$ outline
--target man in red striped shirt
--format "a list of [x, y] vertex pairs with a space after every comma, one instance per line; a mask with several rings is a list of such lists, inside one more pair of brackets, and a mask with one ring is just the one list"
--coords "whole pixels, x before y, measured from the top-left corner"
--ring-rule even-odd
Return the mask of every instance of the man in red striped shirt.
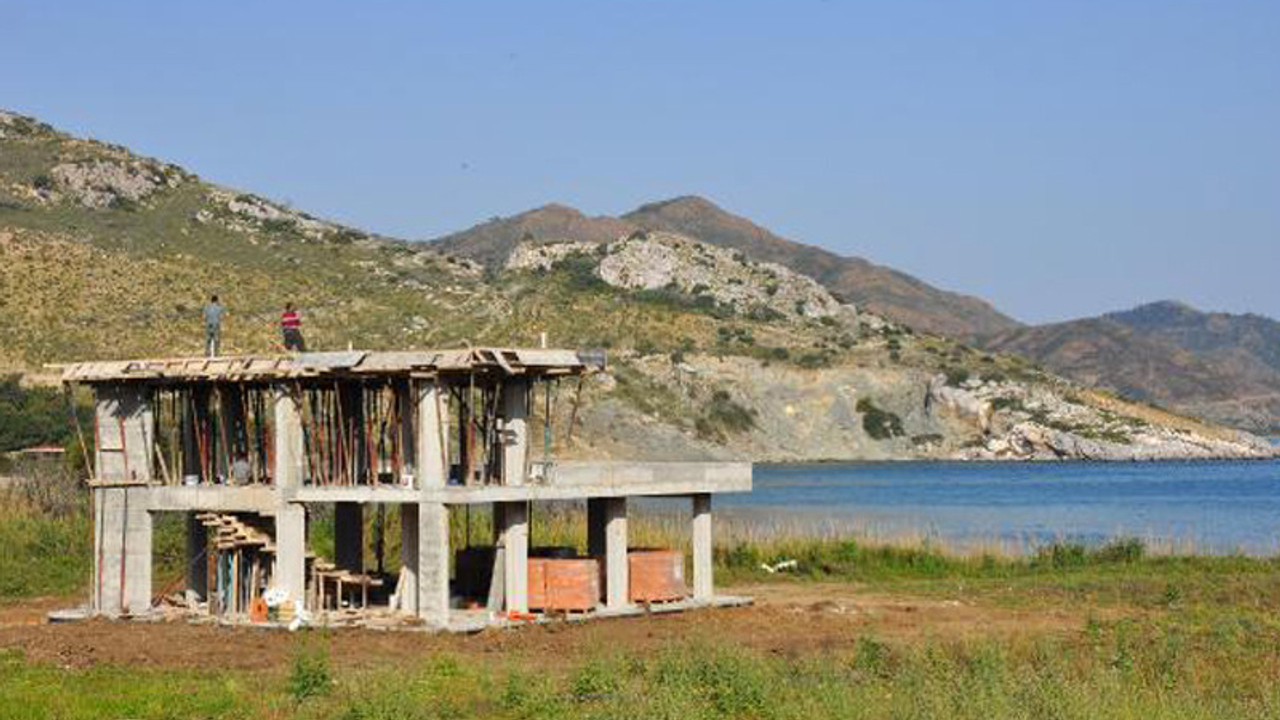
[[281, 326], [285, 351], [306, 352], [305, 343], [301, 331], [301, 317], [292, 302], [287, 302], [281, 317]]

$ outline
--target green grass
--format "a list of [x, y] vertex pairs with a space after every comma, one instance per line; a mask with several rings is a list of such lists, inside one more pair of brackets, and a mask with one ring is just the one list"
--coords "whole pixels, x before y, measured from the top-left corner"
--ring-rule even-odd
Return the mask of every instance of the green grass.
[[304, 641], [290, 666], [264, 672], [97, 667], [73, 671], [25, 661], [15, 652], [0, 655], [0, 717], [47, 718], [233, 718], [603, 718], [634, 717], [707, 719], [872, 718], [1269, 718], [1280, 712], [1275, 628], [1244, 626], [1207, 631], [1175, 623], [1092, 622], [1073, 637], [905, 643], [865, 635], [836, 649], [798, 656], [761, 652], [731, 641], [674, 643], [651, 653], [616, 647], [594, 647], [575, 657], [549, 662], [517, 655], [484, 656], [484, 662], [439, 652], [372, 667], [335, 670]]
[[[26, 660], [19, 651], [0, 651], [0, 718], [288, 718], [829, 718], [1180, 718], [1275, 717], [1280, 711], [1280, 619], [1280, 560], [1273, 558], [1155, 555], [1134, 539], [1120, 539], [1101, 546], [1051, 545], [1029, 554], [964, 553], [927, 543], [899, 543], [803, 534], [791, 528], [769, 534], [725, 524], [716, 558], [719, 582], [844, 583], [861, 592], [890, 592], [906, 597], [962, 598], [965, 603], [1049, 611], [1067, 608], [1089, 618], [1072, 632], [1031, 632], [1011, 638], [915, 638], [863, 636], [807, 645], [802, 652], [771, 652], [728, 629], [714, 640], [678, 642], [643, 650], [621, 643], [587, 647], [571, 656], [547, 657], [535, 652], [483, 653], [480, 659], [429, 650], [425, 656], [370, 657], [358, 664], [331, 655], [325, 632], [307, 632], [295, 640], [293, 661], [265, 671], [98, 666], [75, 670]], [[9, 491], [0, 510], [0, 597], [73, 592], [83, 587], [88, 573], [89, 534], [83, 506], [47, 503], [48, 496]], [[531, 535], [534, 545], [581, 545], [586, 530], [579, 507], [565, 506], [534, 513]], [[636, 513], [631, 527], [633, 543], [683, 546], [684, 516]], [[178, 574], [182, 553], [181, 518], [162, 514], [156, 524], [157, 584], [165, 573]], [[472, 537], [488, 537], [488, 515], [477, 511], [471, 518]], [[312, 542], [329, 543], [330, 524], [318, 513]], [[793, 572], [768, 574], [760, 564], [796, 559]], [[394, 512], [388, 514], [388, 545], [395, 548], [398, 530]], [[464, 543], [466, 527], [460, 515], [453, 524], [455, 545]], [[63, 508], [57, 517], [39, 504]]]

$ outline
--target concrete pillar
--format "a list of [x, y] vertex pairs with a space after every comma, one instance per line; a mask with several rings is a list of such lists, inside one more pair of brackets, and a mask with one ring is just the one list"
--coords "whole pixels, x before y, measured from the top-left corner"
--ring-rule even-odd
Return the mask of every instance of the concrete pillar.
[[449, 514], [447, 505], [437, 502], [423, 502], [418, 505], [418, 615], [432, 625], [443, 626], [449, 622], [450, 600], [450, 569]]
[[153, 478], [153, 463], [155, 455], [153, 431], [154, 427], [150, 390], [138, 385], [99, 386], [96, 390], [95, 418], [97, 443], [95, 462], [95, 479], [102, 481], [150, 483]]
[[714, 594], [713, 575], [712, 528], [712, 506], [710, 494], [694, 494], [692, 498], [692, 539], [693, 571], [693, 596], [695, 600], [710, 601]]
[[289, 601], [306, 601], [306, 509], [300, 504], [289, 503], [276, 510], [275, 521], [276, 564], [272, 585], [287, 592]]
[[502, 510], [495, 513], [495, 521], [500, 523], [501, 532], [499, 542], [503, 563], [504, 607], [509, 612], [528, 612], [528, 559], [529, 539], [528, 506], [525, 501], [514, 502], [494, 503], [502, 506]]
[[95, 489], [94, 608], [96, 612], [112, 616], [145, 613], [150, 607], [152, 588], [152, 518], [147, 506], [148, 489], [140, 487], [105, 487]]
[[186, 512], [187, 530], [186, 557], [186, 588], [199, 600], [207, 600], [208, 588], [208, 565], [206, 553], [208, 541], [207, 528], [197, 518], [198, 512]]
[[355, 502], [337, 502], [335, 506], [335, 527], [334, 534], [335, 552], [334, 563], [339, 568], [356, 573], [363, 573], [364, 549], [364, 525], [362, 504]]
[[628, 502], [626, 497], [604, 498], [605, 522], [604, 587], [606, 608], [617, 609], [629, 605], [628, 525]]
[[414, 463], [419, 488], [434, 488], [443, 487], [447, 484], [448, 470], [444, 441], [447, 436], [447, 418], [444, 408], [445, 398], [441, 396], [441, 389], [435, 380], [417, 380], [416, 385], [417, 413], [417, 430], [415, 459]]
[[306, 602], [306, 512], [303, 506], [289, 501], [304, 482], [304, 439], [298, 398], [285, 387], [276, 387], [273, 398], [273, 457], [272, 480], [279, 493], [279, 503], [275, 511], [275, 541], [277, 548], [273, 584], [288, 593], [288, 600]]
[[273, 441], [274, 453], [272, 473], [274, 485], [284, 491], [287, 497], [302, 484], [304, 471], [304, 440], [298, 399], [285, 388], [278, 388], [275, 392], [273, 400]]
[[502, 389], [502, 415], [503, 419], [502, 432], [503, 440], [502, 485], [524, 485], [527, 474], [528, 442], [529, 384], [527, 379], [514, 378], [508, 380]]
[[401, 565], [403, 569], [403, 580], [399, 586], [399, 609], [415, 615], [419, 613], [419, 594], [420, 532], [419, 505], [415, 503], [402, 503], [400, 507], [401, 529]]

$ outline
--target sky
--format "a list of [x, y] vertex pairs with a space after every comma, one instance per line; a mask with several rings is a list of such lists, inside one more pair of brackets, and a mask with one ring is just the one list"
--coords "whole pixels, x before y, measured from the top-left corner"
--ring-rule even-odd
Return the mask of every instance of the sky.
[[900, 269], [940, 287], [981, 296], [1015, 318], [1040, 323], [1090, 315], [1160, 299], [1179, 299], [1205, 309], [1280, 315], [1280, 3], [1227, 0], [919, 1], [532, 2], [101, 2], [0, 0], [0, 107], [31, 114], [60, 128], [181, 164], [211, 181], [265, 195], [318, 215], [393, 236], [424, 240], [553, 201], [593, 214], [620, 214], [651, 200], [696, 193], [788, 237]]

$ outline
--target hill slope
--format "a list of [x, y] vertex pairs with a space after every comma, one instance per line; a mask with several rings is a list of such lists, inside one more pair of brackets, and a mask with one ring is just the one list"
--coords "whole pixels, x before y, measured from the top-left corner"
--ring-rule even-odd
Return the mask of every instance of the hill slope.
[[[561, 454], [653, 458], [747, 457], [774, 460], [928, 457], [1049, 458], [1260, 457], [1276, 451], [1257, 438], [1177, 417], [1073, 385], [1014, 358], [987, 354], [844, 305], [818, 282], [787, 267], [676, 233], [640, 231], [626, 220], [586, 219], [565, 208], [544, 208], [518, 228], [491, 223], [485, 252], [508, 261], [488, 268], [438, 251], [330, 223], [254, 195], [210, 185], [188, 171], [114, 146], [70, 137], [29, 118], [0, 112], [0, 364], [28, 372], [49, 361], [197, 354], [201, 344], [198, 308], [210, 292], [221, 293], [229, 309], [225, 343], [232, 352], [269, 351], [276, 343], [275, 314], [287, 298], [302, 306], [308, 343], [313, 349], [535, 344], [544, 331], [555, 345], [610, 348], [611, 369], [584, 384], [581, 424]], [[567, 234], [581, 241], [549, 243], [534, 233]]]
[[444, 252], [466, 256], [491, 266], [501, 266], [516, 245], [522, 242], [572, 241], [603, 243], [641, 229], [671, 232], [744, 253], [749, 259], [777, 263], [814, 278], [840, 297], [876, 313], [921, 330], [959, 338], [1002, 331], [1020, 326], [1018, 322], [1000, 313], [980, 299], [940, 290], [908, 275], [861, 259], [844, 257], [821, 248], [785, 239], [747, 220], [727, 212], [703, 198], [686, 196], [643, 206], [619, 218], [589, 217], [563, 205], [550, 205], [507, 218], [498, 218], [432, 242]]
[[1266, 433], [1280, 432], [1280, 323], [1261, 316], [1201, 312], [1180, 303], [1161, 302], [1099, 317], [1016, 330], [989, 337], [980, 343], [990, 350], [1020, 354], [1079, 382], [1110, 387], [1132, 397], [1156, 403], [1213, 421]]
[[643, 206], [622, 218], [643, 227], [680, 233], [720, 246], [740, 250], [754, 259], [779, 263], [816, 279], [838, 295], [872, 311], [924, 331], [960, 338], [1009, 329], [1020, 325], [980, 299], [935, 288], [907, 274], [855, 257], [844, 257], [818, 247], [785, 239], [746, 219], [727, 212], [703, 198], [686, 196]]

